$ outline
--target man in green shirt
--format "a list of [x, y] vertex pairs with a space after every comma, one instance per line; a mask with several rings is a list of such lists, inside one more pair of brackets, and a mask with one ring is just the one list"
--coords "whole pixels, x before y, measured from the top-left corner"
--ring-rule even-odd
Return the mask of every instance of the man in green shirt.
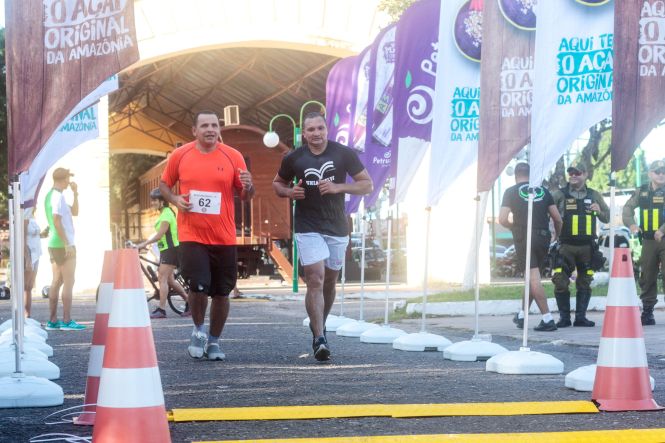
[[[52, 280], [49, 290], [49, 298], [50, 318], [46, 326], [46, 330], [78, 330], [85, 329], [85, 326], [79, 324], [71, 318], [72, 295], [75, 276], [76, 260], [76, 250], [74, 240], [73, 216], [78, 216], [78, 192], [76, 183], [70, 181], [70, 177], [74, 175], [67, 169], [58, 168], [53, 171], [53, 187], [47, 194], [45, 200], [45, 211], [49, 227], [49, 239], [48, 244], [49, 254], [52, 265]], [[71, 188], [74, 198], [71, 208], [66, 202], [63, 192], [67, 187]], [[63, 321], [57, 319], [57, 307], [61, 289], [62, 287]]]
[[[665, 161], [658, 160], [651, 163], [648, 174], [650, 182], [636, 190], [624, 206], [622, 215], [623, 223], [628, 226], [633, 234], [642, 233], [642, 248], [640, 262], [641, 271], [639, 281], [641, 292], [640, 296], [643, 306], [641, 317], [642, 325], [655, 325], [653, 310], [657, 300], [657, 284], [659, 267], [665, 276], [665, 242], [663, 238], [665, 234]], [[640, 208], [640, 224], [636, 224], [634, 210]]]

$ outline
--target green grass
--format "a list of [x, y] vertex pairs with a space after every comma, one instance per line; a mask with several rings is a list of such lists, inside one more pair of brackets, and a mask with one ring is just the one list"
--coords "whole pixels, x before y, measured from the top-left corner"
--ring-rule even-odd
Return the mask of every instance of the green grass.
[[[515, 300], [522, 299], [524, 295], [524, 285], [484, 285], [480, 287], [480, 300]], [[473, 301], [475, 298], [475, 291], [473, 289], [461, 291], [449, 291], [433, 294], [428, 296], [428, 303], [433, 302], [450, 302]], [[592, 296], [607, 296], [608, 285], [600, 285], [592, 288]], [[553, 298], [553, 283], [545, 283], [543, 284], [547, 298]], [[421, 297], [408, 300], [408, 303], [419, 303], [423, 301]], [[575, 292], [574, 284], [571, 284], [571, 293]]]

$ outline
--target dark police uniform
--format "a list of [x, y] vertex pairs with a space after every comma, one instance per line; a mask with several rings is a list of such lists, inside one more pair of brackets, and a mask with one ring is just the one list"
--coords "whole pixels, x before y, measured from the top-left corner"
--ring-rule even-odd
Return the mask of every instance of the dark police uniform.
[[651, 183], [638, 188], [624, 206], [622, 215], [623, 223], [628, 226], [635, 224], [634, 210], [639, 207], [640, 221], [639, 226], [642, 233], [642, 248], [640, 262], [641, 271], [639, 281], [641, 292], [640, 296], [643, 305], [642, 320], [642, 325], [654, 325], [653, 310], [657, 300], [657, 281], [659, 268], [663, 268], [663, 278], [665, 286], [665, 241], [656, 241], [653, 236], [658, 229], [665, 234], [665, 186], [654, 190]]
[[[610, 211], [601, 194], [585, 185], [577, 192], [568, 185], [553, 193], [554, 202], [562, 216], [563, 224], [560, 240], [561, 247], [559, 252], [563, 260], [563, 266], [553, 269], [553, 275], [552, 280], [555, 286], [555, 295], [560, 314], [560, 319], [556, 326], [561, 327], [570, 326], [570, 280], [573, 270], [577, 269], [576, 288], [576, 297], [575, 326], [592, 326], [596, 324], [586, 319], [586, 313], [591, 296], [591, 289], [590, 284], [593, 279], [594, 272], [591, 267], [591, 258], [595, 249], [594, 244], [596, 240], [596, 218], [605, 223], [609, 222]], [[596, 213], [589, 208], [594, 202], [600, 206], [600, 213]]]

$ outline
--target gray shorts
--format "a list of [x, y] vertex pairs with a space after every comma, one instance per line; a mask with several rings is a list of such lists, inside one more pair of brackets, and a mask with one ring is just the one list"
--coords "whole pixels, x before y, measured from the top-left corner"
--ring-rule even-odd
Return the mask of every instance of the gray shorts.
[[295, 237], [297, 245], [300, 262], [305, 266], [312, 265], [325, 259], [325, 267], [332, 270], [340, 270], [343, 265], [349, 240], [349, 236], [339, 237], [316, 233], [296, 233]]

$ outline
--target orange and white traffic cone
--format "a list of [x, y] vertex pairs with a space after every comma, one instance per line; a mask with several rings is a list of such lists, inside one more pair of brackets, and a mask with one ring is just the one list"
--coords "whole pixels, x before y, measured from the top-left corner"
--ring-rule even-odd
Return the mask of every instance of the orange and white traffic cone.
[[171, 442], [148, 309], [145, 296], [137, 251], [133, 249], [123, 249], [117, 251], [113, 294], [97, 403], [95, 423], [93, 433], [93, 442], [102, 443], [152, 443]]
[[640, 319], [639, 302], [636, 291], [630, 248], [616, 248], [611, 272], [603, 326], [597, 360], [597, 369], [591, 398], [597, 403], [600, 410], [613, 411], [657, 410], [663, 408], [656, 403], [652, 395], [643, 330]]
[[113, 291], [115, 263], [114, 251], [105, 251], [101, 280], [98, 290], [96, 311], [87, 377], [83, 413], [74, 419], [73, 423], [77, 425], [94, 425], [97, 399], [98, 395], [100, 378], [107, 335], [107, 331]]

